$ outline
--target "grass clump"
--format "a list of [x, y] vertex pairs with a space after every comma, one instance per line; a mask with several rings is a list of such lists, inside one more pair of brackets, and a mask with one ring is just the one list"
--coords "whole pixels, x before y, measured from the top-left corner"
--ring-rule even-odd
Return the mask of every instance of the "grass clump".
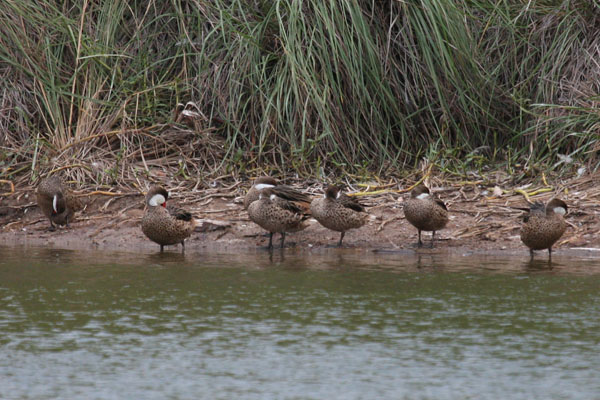
[[416, 167], [421, 159], [458, 172], [481, 168], [490, 163], [522, 164], [523, 176], [535, 169], [557, 169], [564, 157], [596, 169], [599, 145], [600, 41], [598, 7], [588, 2], [441, 1], [375, 2], [360, 0], [299, 1], [295, 0], [266, 1], [216, 0], [210, 2], [154, 0], [130, 3], [113, 0], [86, 0], [79, 2], [16, 0], [0, 4], [0, 92], [2, 96], [0, 113], [2, 177], [28, 180], [62, 167], [71, 178], [103, 184], [141, 184], [141, 180], [174, 178], [198, 185], [208, 176], [256, 174], [256, 168], [311, 175], [330, 170], [358, 173], [397, 173], [401, 169]]

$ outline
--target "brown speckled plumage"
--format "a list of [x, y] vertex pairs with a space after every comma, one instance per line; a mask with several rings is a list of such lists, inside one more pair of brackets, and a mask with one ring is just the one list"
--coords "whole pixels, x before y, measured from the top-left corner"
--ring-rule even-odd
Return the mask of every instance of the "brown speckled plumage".
[[277, 196], [283, 199], [295, 202], [303, 202], [309, 204], [310, 202], [310, 197], [287, 185], [280, 185], [275, 178], [264, 176], [256, 179], [253, 185], [247, 193], [244, 199], [244, 209], [248, 209], [249, 205], [254, 201], [258, 200], [260, 191], [257, 187], [257, 185], [269, 186]]
[[404, 202], [404, 212], [407, 220], [418, 229], [418, 247], [422, 246], [421, 235], [421, 231], [432, 231], [432, 240], [431, 245], [433, 248], [435, 232], [445, 227], [448, 221], [448, 212], [444, 202], [436, 198], [431, 195], [428, 188], [424, 185], [420, 184], [412, 190], [410, 199]]
[[273, 233], [281, 233], [281, 247], [284, 246], [285, 232], [296, 232], [306, 228], [305, 220], [308, 218], [306, 211], [302, 206], [294, 202], [278, 197], [277, 192], [271, 188], [267, 188], [260, 190], [259, 199], [249, 204], [248, 213], [251, 220], [266, 230], [270, 232], [269, 248], [272, 248], [272, 239]]
[[365, 211], [363, 206], [356, 200], [342, 193], [338, 186], [330, 185], [326, 188], [324, 197], [314, 199], [311, 203], [310, 209], [313, 217], [322, 225], [327, 228], [341, 233], [340, 239], [337, 247], [341, 246], [346, 231], [352, 229], [358, 228], [364, 225], [367, 219], [368, 215]]
[[[142, 231], [149, 239], [160, 245], [161, 253], [165, 245], [172, 245], [181, 243], [183, 252], [184, 248], [184, 240], [190, 236], [194, 230], [194, 219], [190, 213], [178, 208], [165, 205], [168, 198], [168, 193], [164, 188], [158, 187], [152, 187], [149, 191], [146, 197], [146, 202], [147, 208], [142, 220]], [[151, 205], [150, 200], [156, 195], [163, 195], [165, 202], [157, 205]]]
[[562, 236], [565, 231], [567, 226], [566, 222], [561, 214], [554, 211], [558, 208], [567, 211], [567, 205], [561, 200], [557, 199], [553, 199], [545, 206], [541, 203], [535, 203], [531, 205], [529, 214], [524, 219], [524, 223], [521, 228], [520, 237], [524, 244], [530, 248], [531, 257], [533, 257], [533, 250], [539, 250], [548, 249], [549, 253], [549, 257], [551, 257], [552, 249], [553, 244]]
[[[54, 224], [61, 225], [66, 225], [74, 219], [74, 213], [81, 208], [81, 203], [69, 190], [64, 187], [61, 180], [58, 176], [54, 175], [42, 181], [37, 188], [36, 195], [38, 205], [44, 214], [49, 220], [51, 225], [50, 230], [55, 230]], [[54, 200], [56, 196], [56, 209], [54, 209]]]

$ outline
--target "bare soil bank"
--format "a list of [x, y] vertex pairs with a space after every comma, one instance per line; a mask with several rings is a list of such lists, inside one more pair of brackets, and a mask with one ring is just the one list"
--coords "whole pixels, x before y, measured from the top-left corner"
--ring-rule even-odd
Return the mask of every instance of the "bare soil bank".
[[[124, 193], [120, 195], [107, 195], [103, 192], [77, 191], [87, 204], [76, 220], [66, 228], [60, 228], [53, 232], [48, 231], [49, 223], [36, 206], [34, 188], [18, 189], [14, 193], [0, 196], [0, 245], [28, 245], [83, 249], [90, 248], [125, 251], [158, 252], [158, 246], [145, 238], [140, 229], [140, 220], [144, 210], [143, 195], [135, 193]], [[432, 184], [435, 193], [446, 202], [450, 211], [450, 221], [447, 227], [437, 235], [435, 250], [423, 248], [421, 252], [464, 252], [518, 254], [528, 257], [528, 249], [520, 242], [519, 229], [523, 212], [512, 207], [527, 207], [526, 197], [515, 188], [502, 188], [505, 192], [478, 184]], [[186, 251], [220, 251], [233, 252], [255, 249], [268, 243], [268, 239], [261, 228], [251, 222], [241, 203], [243, 195], [249, 187], [249, 183], [192, 192], [171, 193], [174, 201], [194, 214], [197, 220], [196, 233], [186, 241]], [[418, 232], [405, 220], [402, 209], [402, 200], [409, 195], [397, 187], [382, 189], [368, 188], [374, 195], [362, 197], [362, 201], [369, 206], [370, 220], [364, 227], [348, 232], [344, 240], [345, 246], [357, 250], [414, 251]], [[589, 176], [557, 184], [551, 190], [532, 196], [531, 201], [545, 201], [556, 196], [566, 200], [569, 207], [568, 230], [554, 248], [559, 253], [600, 257], [600, 220], [598, 216], [600, 205], [600, 189], [593, 187], [594, 178]], [[307, 230], [287, 236], [285, 245], [299, 249], [313, 250], [336, 244], [340, 233], [327, 230], [312, 219]], [[424, 233], [423, 237], [427, 247], [431, 234]], [[523, 188], [528, 193], [534, 193], [538, 187]], [[310, 189], [317, 196], [320, 190], [315, 187]], [[273, 243], [279, 245], [277, 234]], [[537, 257], [547, 257], [546, 251]], [[180, 248], [168, 248], [170, 252]], [[392, 189], [397, 192], [385, 192]]]

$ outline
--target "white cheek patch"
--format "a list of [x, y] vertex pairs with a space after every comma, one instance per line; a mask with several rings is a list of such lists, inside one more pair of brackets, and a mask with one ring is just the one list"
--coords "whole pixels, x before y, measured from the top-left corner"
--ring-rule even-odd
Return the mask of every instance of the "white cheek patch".
[[270, 196], [270, 200], [273, 201], [275, 200], [277, 196], [275, 194], [271, 194]]
[[271, 188], [275, 187], [274, 185], [270, 184], [265, 184], [261, 183], [254, 186], [256, 190], [261, 190], [267, 188]]
[[152, 196], [150, 200], [149, 201], [149, 205], [153, 207], [155, 207], [161, 205], [166, 202], [166, 200], [164, 196], [160, 194], [155, 194], [157, 195]]
[[327, 198], [327, 194], [324, 194], [323, 197], [325, 200]]
[[429, 198], [430, 196], [430, 194], [428, 193], [422, 193], [420, 194], [415, 198], [419, 199], [424, 200]]
[[53, 209], [55, 213], [58, 213], [57, 208], [57, 195], [54, 195], [53, 200]]
[[340, 192], [342, 191], [338, 191], [337, 196], [336, 194], [336, 199], [339, 199], [340, 198], [342, 193]]
[[554, 213], [559, 214], [564, 216], [566, 213], [566, 209], [562, 207], [556, 207], [553, 209]]

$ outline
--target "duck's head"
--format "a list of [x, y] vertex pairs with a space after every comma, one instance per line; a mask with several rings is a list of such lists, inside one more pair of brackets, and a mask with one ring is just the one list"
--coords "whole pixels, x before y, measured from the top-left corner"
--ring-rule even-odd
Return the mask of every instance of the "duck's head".
[[340, 187], [336, 185], [328, 185], [326, 188], [324, 198], [329, 199], [336, 199], [340, 197], [342, 192]]
[[430, 198], [430, 192], [428, 188], [423, 184], [422, 183], [417, 186], [411, 191], [411, 198], [421, 199], [422, 200]]
[[553, 213], [558, 214], [563, 216], [567, 214], [568, 208], [565, 202], [559, 199], [555, 198], [550, 201], [546, 206], [546, 211], [547, 215], [549, 215]]
[[153, 207], [159, 206], [166, 207], [166, 202], [169, 196], [167, 191], [163, 188], [158, 186], [153, 186], [155, 187], [151, 187], [146, 196], [146, 199], [148, 206]]

